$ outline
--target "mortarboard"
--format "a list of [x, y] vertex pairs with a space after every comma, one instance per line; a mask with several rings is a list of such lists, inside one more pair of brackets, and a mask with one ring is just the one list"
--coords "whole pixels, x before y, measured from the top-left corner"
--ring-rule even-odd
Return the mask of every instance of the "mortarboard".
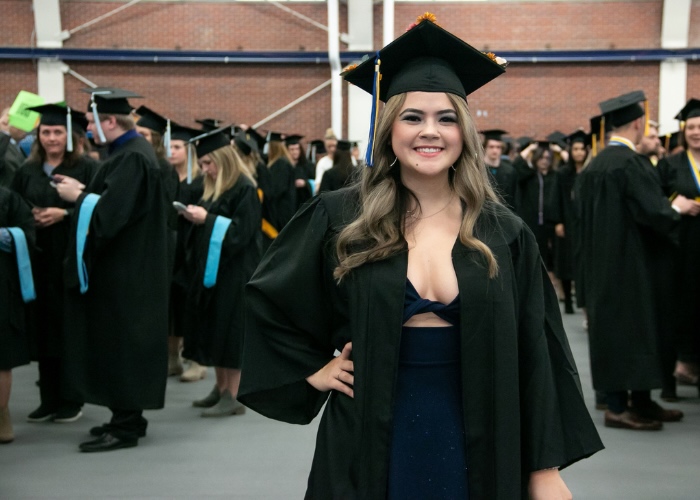
[[566, 148], [566, 143], [565, 139], [567, 138], [566, 134], [559, 131], [554, 131], [546, 137], [547, 141], [554, 143], [558, 145], [562, 148]]
[[40, 124], [49, 126], [58, 125], [66, 127], [67, 133], [67, 140], [66, 149], [69, 153], [73, 151], [73, 141], [72, 137], [73, 127], [83, 132], [87, 127], [87, 121], [82, 113], [73, 113], [71, 108], [66, 105], [64, 101], [60, 103], [48, 104], [26, 108], [27, 109], [41, 114]]
[[250, 136], [246, 131], [240, 130], [234, 136], [234, 142], [237, 147], [242, 151], [245, 156], [250, 155], [254, 151], [258, 151], [258, 145], [255, 139]]
[[582, 143], [586, 146], [591, 146], [591, 135], [587, 133], [581, 129], [579, 129], [565, 137], [566, 142], [568, 145], [572, 145], [577, 142]]
[[325, 144], [323, 140], [319, 139], [315, 139], [317, 140], [312, 140], [309, 144], [309, 148], [307, 152], [308, 158], [311, 162], [316, 163], [316, 156], [326, 154]]
[[351, 150], [353, 142], [349, 141], [340, 139], [337, 142], [337, 150], [341, 151], [345, 151], [349, 152]]
[[139, 115], [139, 119], [136, 123], [136, 125], [157, 132], [163, 136], [163, 144], [167, 157], [171, 156], [170, 146], [171, 136], [171, 124], [170, 120], [162, 116], [145, 106], [141, 106], [136, 110], [136, 114]]
[[[646, 104], [647, 100], [643, 91], [635, 91], [598, 103], [602, 113], [605, 117], [605, 120], [614, 128], [622, 126], [646, 114]], [[646, 103], [644, 108], [638, 104], [642, 102]], [[645, 130], [645, 135], [649, 131]]]
[[691, 98], [686, 104], [679, 112], [674, 118], [677, 120], [684, 122], [691, 118], [700, 116], [700, 100], [693, 98]]
[[408, 31], [377, 52], [375, 58], [368, 58], [355, 67], [342, 73], [346, 80], [373, 95], [373, 101], [370, 128], [370, 137], [367, 150], [366, 162], [369, 167], [373, 165], [374, 132], [378, 109], [378, 101], [386, 101], [394, 95], [412, 91], [452, 93], [463, 98], [504, 72], [505, 61], [500, 65], [493, 54], [484, 54], [436, 24], [434, 15], [427, 13], [417, 19], [417, 24], [410, 27]]
[[93, 88], [80, 89], [84, 92], [91, 94], [91, 99], [88, 106], [88, 112], [92, 113], [93, 117], [100, 141], [104, 144], [106, 141], [98, 116], [99, 113], [114, 115], [117, 114], [124, 115], [128, 115], [132, 112], [133, 108], [128, 102], [127, 98], [139, 98], [141, 96], [133, 92], [121, 89], [109, 87], [99, 87]]
[[272, 141], [278, 142], [282, 142], [283, 140], [283, 134], [279, 132], [269, 131], [268, 132], [266, 138], [266, 142], [274, 142]]
[[663, 141], [664, 147], [668, 153], [669, 153], [679, 145], [680, 141], [681, 131], [677, 131], [672, 133], [667, 134], [663, 137]]
[[596, 157], [598, 149], [605, 147], [606, 133], [611, 131], [612, 127], [610, 122], [605, 120], [604, 115], [597, 115], [589, 119], [591, 132], [590, 133], [591, 137], [592, 155]]
[[532, 137], [524, 136], [523, 136], [516, 139], [516, 142], [521, 150], [523, 150], [524, 149], [535, 141]]
[[499, 129], [489, 129], [478, 132], [484, 136], [484, 141], [491, 140], [502, 141], [502, 136], [508, 133], [507, 131]]
[[295, 134], [293, 135], [289, 135], [285, 137], [284, 141], [287, 146], [295, 144], [299, 144], [301, 140], [304, 136]]
[[[201, 134], [191, 138], [187, 143], [195, 146], [197, 157], [200, 158], [216, 150], [230, 145], [230, 137], [225, 131], [231, 127], [226, 126], [210, 131], [201, 131]], [[190, 148], [188, 148], [187, 184], [191, 184], [192, 178], [192, 166], [193, 160], [189, 154]]]
[[195, 119], [195, 122], [202, 125], [202, 130], [207, 132], [212, 131], [218, 129], [221, 125], [222, 121], [217, 119], [211, 118], [206, 118], [202, 119]]
[[180, 125], [174, 122], [171, 122], [171, 140], [181, 140], [187, 142], [193, 138], [203, 134], [203, 130], [195, 129], [191, 128]]

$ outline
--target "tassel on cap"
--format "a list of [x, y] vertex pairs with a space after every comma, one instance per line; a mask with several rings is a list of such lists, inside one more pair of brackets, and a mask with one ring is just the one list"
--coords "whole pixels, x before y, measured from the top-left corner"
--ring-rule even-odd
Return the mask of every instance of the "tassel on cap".
[[192, 149], [193, 145], [191, 144], [186, 144], [187, 152], [187, 184], [191, 184], [192, 182], [193, 161], [192, 156]]
[[164, 142], [164, 148], [166, 153], [166, 157], [169, 158], [171, 157], [171, 123], [170, 119], [167, 119], [166, 131], [165, 132], [163, 140]]
[[372, 105], [368, 143], [365, 160], [367, 166], [370, 167], [374, 166], [374, 146], [376, 131], [376, 124], [379, 107], [380, 84], [381, 78], [381, 73], [380, 69], [381, 63], [380, 54], [378, 50], [376, 53], [374, 79], [372, 93]]
[[66, 120], [67, 138], [67, 143], [66, 148], [67, 152], [73, 152], [73, 148], [72, 125], [72, 119], [71, 108], [67, 106]]
[[644, 101], [645, 122], [644, 135], [645, 137], [649, 135], [649, 130], [650, 126], [649, 121], [649, 111], [648, 100]]
[[97, 108], [97, 104], [94, 99], [96, 93], [92, 93], [91, 106], [93, 118], [96, 130], [97, 130], [99, 139], [101, 144], [105, 144], [107, 142], [103, 131], [101, 125]]

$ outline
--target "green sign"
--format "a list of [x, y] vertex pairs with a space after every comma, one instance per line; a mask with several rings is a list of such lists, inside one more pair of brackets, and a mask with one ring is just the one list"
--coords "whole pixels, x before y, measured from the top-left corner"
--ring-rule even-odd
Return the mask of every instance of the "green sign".
[[22, 90], [18, 95], [11, 107], [9, 113], [9, 125], [13, 126], [26, 132], [32, 131], [36, 126], [37, 122], [40, 118], [40, 114], [26, 109], [26, 108], [44, 104], [44, 99], [38, 95]]

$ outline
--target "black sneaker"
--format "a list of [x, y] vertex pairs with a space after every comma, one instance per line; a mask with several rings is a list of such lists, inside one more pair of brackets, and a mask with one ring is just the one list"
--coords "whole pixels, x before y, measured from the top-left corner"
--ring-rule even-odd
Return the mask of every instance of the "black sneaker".
[[66, 408], [61, 408], [54, 414], [53, 421], [57, 423], [67, 423], [74, 422], [81, 418], [83, 414], [80, 408], [72, 407], [64, 407]]
[[56, 413], [57, 412], [42, 405], [27, 416], [27, 421], [34, 423], [49, 421], [53, 418]]

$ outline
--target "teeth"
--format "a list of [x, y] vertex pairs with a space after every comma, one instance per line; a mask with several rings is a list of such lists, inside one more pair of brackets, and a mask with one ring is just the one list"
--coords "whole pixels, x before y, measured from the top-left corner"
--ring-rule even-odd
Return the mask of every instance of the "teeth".
[[442, 149], [438, 148], [429, 148], [425, 147], [427, 148], [416, 148], [417, 151], [427, 153], [435, 153], [440, 151]]

